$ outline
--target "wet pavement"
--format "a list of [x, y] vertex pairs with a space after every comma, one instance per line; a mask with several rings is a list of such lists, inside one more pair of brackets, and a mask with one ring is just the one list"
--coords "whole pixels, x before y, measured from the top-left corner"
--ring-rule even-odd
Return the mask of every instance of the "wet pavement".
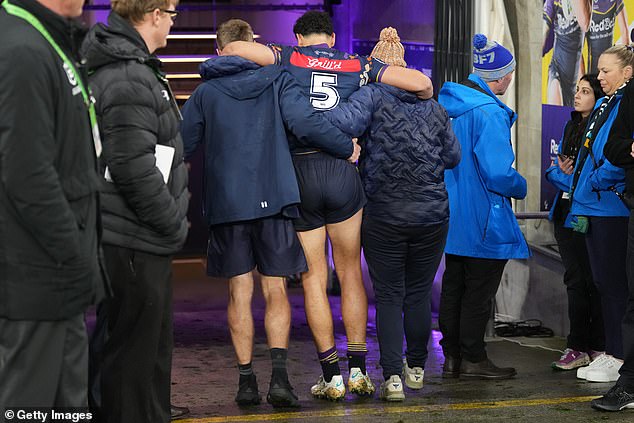
[[[288, 363], [289, 379], [300, 399], [302, 407], [298, 410], [273, 409], [265, 400], [271, 368], [263, 325], [264, 301], [257, 287], [253, 305], [256, 332], [253, 363], [263, 401], [259, 406], [240, 408], [234, 402], [238, 378], [235, 358], [226, 321], [227, 284], [224, 280], [205, 277], [203, 261], [194, 259], [177, 262], [174, 267], [174, 321], [175, 341], [172, 382], [172, 402], [176, 405], [190, 407], [191, 413], [181, 423], [282, 421], [295, 422], [410, 422], [426, 421], [445, 422], [497, 421], [588, 422], [634, 422], [634, 409], [616, 413], [604, 413], [591, 410], [589, 400], [610, 389], [611, 384], [593, 383], [577, 380], [573, 372], [554, 372], [549, 364], [558, 357], [566, 342], [561, 338], [537, 339], [533, 338], [491, 339], [488, 345], [489, 356], [498, 366], [515, 366], [518, 374], [514, 379], [503, 381], [468, 381], [440, 378], [443, 356], [438, 343], [441, 336], [437, 330], [433, 331], [429, 347], [430, 354], [425, 371], [425, 385], [421, 391], [406, 390], [404, 403], [385, 403], [375, 398], [359, 398], [347, 393], [345, 401], [334, 403], [310, 397], [310, 388], [321, 372], [303, 310], [302, 288], [289, 288], [293, 317]], [[371, 305], [368, 332], [368, 371], [377, 388], [381, 380], [373, 309]], [[346, 342], [340, 317], [335, 324], [342, 371], [347, 379]], [[330, 297], [334, 315], [339, 315], [339, 297]]]

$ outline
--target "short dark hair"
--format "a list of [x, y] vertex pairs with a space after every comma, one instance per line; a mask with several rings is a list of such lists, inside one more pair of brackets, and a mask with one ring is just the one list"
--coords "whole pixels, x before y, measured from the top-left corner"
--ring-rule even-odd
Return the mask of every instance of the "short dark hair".
[[303, 36], [307, 36], [313, 34], [325, 34], [331, 36], [334, 32], [333, 23], [328, 13], [316, 11], [308, 11], [297, 20], [293, 28], [293, 34], [300, 34]]
[[216, 35], [216, 40], [217, 48], [221, 51], [228, 43], [235, 41], [242, 41], [253, 42], [254, 36], [252, 28], [246, 21], [239, 19], [230, 19], [230, 20], [223, 22], [218, 28]]
[[581, 77], [579, 81], [587, 81], [591, 87], [594, 93], [595, 101], [605, 96], [605, 95], [598, 79], [598, 74], [595, 73], [591, 74], [586, 74]]

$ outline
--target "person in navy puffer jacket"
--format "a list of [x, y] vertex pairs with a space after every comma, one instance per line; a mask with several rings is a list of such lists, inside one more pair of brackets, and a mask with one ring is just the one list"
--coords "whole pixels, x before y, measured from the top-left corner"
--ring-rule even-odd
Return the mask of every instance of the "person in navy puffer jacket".
[[[428, 341], [431, 328], [431, 289], [436, 271], [442, 256], [448, 229], [449, 211], [448, 197], [444, 181], [444, 170], [455, 167], [460, 159], [460, 145], [453, 132], [446, 111], [434, 100], [419, 100], [414, 94], [379, 83], [363, 87], [349, 97], [348, 102], [326, 113], [329, 120], [352, 137], [363, 134], [360, 172], [368, 202], [364, 210], [362, 229], [362, 242], [375, 293], [377, 326], [380, 351], [380, 362], [385, 382], [381, 384], [380, 397], [388, 401], [402, 401], [404, 397], [401, 373], [406, 385], [414, 390], [422, 388]], [[370, 55], [390, 65], [405, 66], [404, 51], [395, 29], [388, 27], [381, 31], [380, 40]], [[402, 360], [402, 349], [404, 332], [407, 341], [406, 364]]]

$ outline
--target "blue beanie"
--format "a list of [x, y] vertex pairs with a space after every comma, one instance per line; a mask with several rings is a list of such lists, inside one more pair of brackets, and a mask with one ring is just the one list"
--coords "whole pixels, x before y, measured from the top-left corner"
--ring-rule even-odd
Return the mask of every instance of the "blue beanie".
[[491, 81], [498, 80], [514, 70], [516, 63], [514, 58], [510, 51], [496, 42], [492, 42], [488, 41], [486, 36], [482, 34], [476, 34], [473, 38], [473, 59], [474, 73], [485, 81]]

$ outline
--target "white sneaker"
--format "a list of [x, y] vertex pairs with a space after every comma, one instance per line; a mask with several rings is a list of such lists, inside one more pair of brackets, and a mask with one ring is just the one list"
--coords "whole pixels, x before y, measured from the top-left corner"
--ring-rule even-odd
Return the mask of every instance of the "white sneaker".
[[342, 399], [345, 395], [345, 386], [341, 375], [337, 375], [333, 376], [330, 382], [325, 382], [323, 375], [320, 375], [317, 384], [311, 387], [311, 394], [316, 397], [330, 400], [335, 401]]
[[416, 367], [410, 368], [405, 361], [403, 367], [403, 377], [405, 384], [408, 388], [417, 390], [422, 389], [423, 385], [424, 371], [421, 367]]
[[348, 382], [348, 388], [349, 392], [356, 394], [360, 396], [371, 396], [375, 393], [375, 388], [370, 378], [367, 374], [362, 373], [360, 368], [355, 367], [350, 369], [350, 372]]
[[587, 372], [591, 369], [599, 368], [603, 366], [611, 358], [606, 353], [601, 354], [591, 362], [589, 366], [581, 367], [577, 369], [577, 378], [586, 380], [587, 376]]
[[381, 383], [379, 397], [383, 400], [392, 402], [403, 401], [405, 398], [403, 389], [403, 385], [399, 376], [397, 375], [392, 375], [389, 379]]
[[624, 362], [618, 360], [612, 356], [609, 356], [609, 360], [605, 362], [605, 364], [598, 368], [588, 369], [586, 376], [586, 380], [590, 382], [616, 382], [619, 378], [619, 370]]

